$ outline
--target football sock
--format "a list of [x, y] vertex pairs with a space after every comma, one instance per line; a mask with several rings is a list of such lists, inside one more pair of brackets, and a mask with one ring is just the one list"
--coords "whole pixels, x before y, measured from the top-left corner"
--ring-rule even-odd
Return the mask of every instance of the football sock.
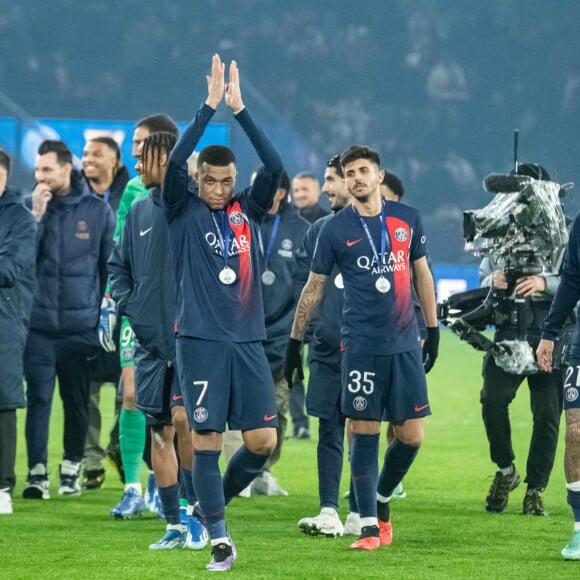
[[353, 480], [351, 475], [350, 481], [349, 494], [349, 512], [351, 512], [358, 513], [358, 507], [356, 499], [356, 495], [355, 493]]
[[189, 505], [193, 505], [197, 501], [197, 497], [195, 493], [195, 489], [193, 484], [192, 471], [184, 468], [180, 466], [180, 497], [186, 498]]
[[379, 494], [385, 498], [390, 498], [395, 488], [403, 479], [416, 457], [419, 447], [408, 445], [396, 438], [386, 451], [383, 467], [378, 482], [377, 490]]
[[361, 519], [368, 517], [376, 517], [376, 496], [378, 472], [378, 466], [379, 434], [371, 435], [353, 433], [352, 437], [351, 460], [351, 471], [358, 509]]
[[573, 512], [574, 518], [574, 530], [579, 532], [580, 528], [580, 492], [569, 488], [575, 484], [568, 484], [567, 487], [568, 488], [567, 499], [568, 504], [571, 506]]
[[377, 513], [378, 517], [381, 521], [388, 522], [390, 519], [390, 501], [386, 500], [383, 496], [377, 497]]
[[120, 447], [125, 476], [126, 484], [140, 484], [141, 480], [141, 465], [145, 443], [146, 426], [145, 425], [145, 415], [139, 410], [128, 410], [122, 407], [119, 421], [120, 439]]
[[245, 445], [242, 445], [231, 458], [228, 464], [223, 480], [223, 490], [226, 505], [236, 496], [252, 482], [261, 471], [269, 456], [270, 455], [258, 455], [248, 450]]
[[167, 487], [158, 487], [159, 496], [167, 524], [173, 525], [177, 525], [181, 523], [180, 517], [179, 490], [179, 486], [177, 483]]
[[219, 469], [219, 461], [220, 451], [211, 451], [193, 450], [193, 467], [192, 472], [194, 485], [205, 521], [206, 528], [210, 537], [215, 539], [227, 537], [224, 515], [225, 509], [224, 495], [222, 478]]
[[506, 476], [513, 475], [514, 471], [514, 466], [513, 464], [506, 468], [500, 468], [499, 471], [503, 476]]

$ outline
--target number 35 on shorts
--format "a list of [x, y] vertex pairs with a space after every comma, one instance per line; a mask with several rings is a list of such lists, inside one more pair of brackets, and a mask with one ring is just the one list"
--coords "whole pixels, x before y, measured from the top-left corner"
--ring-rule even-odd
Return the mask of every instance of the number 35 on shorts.
[[361, 393], [361, 392], [366, 395], [371, 395], [374, 391], [375, 387], [375, 383], [374, 379], [376, 374], [375, 372], [367, 371], [351, 370], [348, 374], [348, 379], [347, 388], [352, 394]]

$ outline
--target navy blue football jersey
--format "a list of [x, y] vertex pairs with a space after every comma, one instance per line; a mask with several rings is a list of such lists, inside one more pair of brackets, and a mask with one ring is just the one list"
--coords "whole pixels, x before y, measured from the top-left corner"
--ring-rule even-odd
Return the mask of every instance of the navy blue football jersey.
[[[381, 257], [381, 216], [361, 217], [351, 205], [339, 212], [324, 227], [318, 240], [311, 268], [312, 272], [329, 276], [335, 263], [342, 274], [344, 289], [343, 323], [341, 333], [345, 351], [372, 354], [393, 354], [416, 349], [420, 340], [412, 294], [410, 264], [427, 255], [426, 238], [419, 213], [415, 209], [400, 203], [386, 201], [385, 205], [386, 217], [386, 245], [384, 253]], [[361, 221], [367, 224], [369, 234], [374, 243], [376, 253], [372, 247]]]

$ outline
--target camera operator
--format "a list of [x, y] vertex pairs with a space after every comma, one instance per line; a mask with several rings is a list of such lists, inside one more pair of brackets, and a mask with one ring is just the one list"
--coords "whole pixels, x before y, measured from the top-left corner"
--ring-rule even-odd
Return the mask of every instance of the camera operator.
[[[497, 365], [492, 354], [488, 352], [484, 359], [482, 373], [484, 381], [480, 397], [483, 419], [490, 448], [490, 456], [498, 468], [486, 499], [486, 510], [490, 512], [503, 512], [507, 506], [509, 493], [520, 484], [520, 477], [513, 462], [515, 458], [511, 440], [511, 428], [509, 416], [509, 406], [525, 378], [529, 386], [533, 423], [532, 434], [526, 468], [527, 491], [523, 503], [523, 513], [527, 515], [546, 516], [542, 493], [547, 485], [555, 458], [562, 407], [562, 371], [556, 370], [531, 374], [516, 374], [508, 373]], [[479, 271], [480, 286], [506, 292], [496, 319], [495, 343], [506, 340], [522, 339], [522, 316], [525, 316], [525, 339], [535, 351], [539, 341], [540, 325], [549, 308], [560, 278], [555, 275], [511, 272], [509, 265], [504, 258], [491, 255], [482, 261]], [[549, 182], [550, 177], [544, 168], [535, 164], [520, 164], [518, 174]]]

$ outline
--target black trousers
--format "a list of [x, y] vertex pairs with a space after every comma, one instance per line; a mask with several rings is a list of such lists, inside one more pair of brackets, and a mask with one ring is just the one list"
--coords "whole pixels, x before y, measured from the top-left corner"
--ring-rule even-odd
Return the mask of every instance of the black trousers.
[[550, 474], [553, 467], [558, 440], [560, 420], [563, 406], [563, 376], [561, 371], [557, 370], [550, 373], [539, 373], [527, 376], [509, 374], [497, 366], [492, 356], [488, 353], [484, 360], [482, 373], [484, 382], [480, 397], [483, 419], [489, 443], [491, 460], [501, 468], [509, 467], [515, 459], [511, 437], [511, 428], [509, 416], [509, 406], [522, 382], [526, 379], [530, 392], [530, 403], [533, 426], [527, 462], [527, 472], [526, 481], [531, 488], [543, 488], [547, 486]]
[[11, 493], [16, 481], [15, 472], [17, 432], [17, 421], [16, 410], [12, 409], [10, 410], [0, 410], [0, 490], [9, 489]]
[[58, 376], [59, 391], [64, 410], [63, 458], [79, 463], [83, 458], [85, 442], [88, 426], [88, 409], [90, 374], [90, 366], [87, 361], [96, 350], [96, 331], [63, 336], [56, 336], [30, 330], [24, 354], [24, 366], [27, 389], [26, 439], [29, 470], [39, 463], [47, 465], [48, 453], [49, 428], [55, 382]]

